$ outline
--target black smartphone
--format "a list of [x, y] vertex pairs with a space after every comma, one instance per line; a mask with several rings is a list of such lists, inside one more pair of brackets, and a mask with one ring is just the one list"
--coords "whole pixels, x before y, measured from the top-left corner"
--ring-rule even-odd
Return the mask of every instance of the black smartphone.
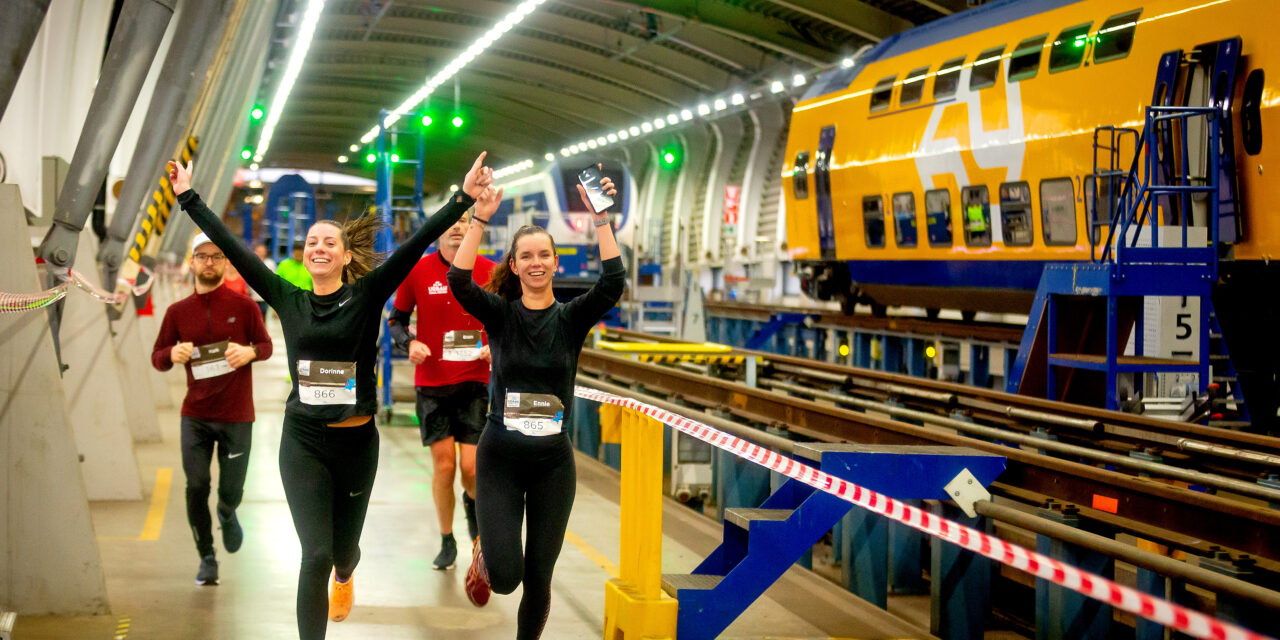
[[613, 198], [603, 192], [601, 186], [602, 174], [598, 165], [594, 164], [582, 170], [578, 176], [579, 181], [587, 192], [588, 198], [594, 210], [598, 213], [603, 213], [614, 204]]

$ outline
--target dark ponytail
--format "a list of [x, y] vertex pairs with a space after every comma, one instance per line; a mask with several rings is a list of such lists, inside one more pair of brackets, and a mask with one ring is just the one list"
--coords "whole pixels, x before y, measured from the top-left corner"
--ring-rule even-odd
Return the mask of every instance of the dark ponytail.
[[316, 224], [323, 223], [331, 225], [340, 230], [343, 249], [352, 251], [352, 261], [343, 268], [342, 279], [344, 283], [351, 284], [368, 273], [386, 259], [386, 254], [373, 251], [378, 233], [387, 228], [387, 224], [374, 211], [355, 218], [349, 218], [344, 225], [331, 220], [319, 220]]
[[518, 276], [513, 273], [510, 266], [516, 250], [518, 241], [523, 237], [540, 233], [546, 235], [551, 242], [553, 253], [556, 249], [554, 238], [543, 228], [533, 225], [526, 225], [519, 228], [513, 235], [511, 245], [502, 262], [495, 266], [491, 273], [489, 282], [485, 285], [485, 289], [496, 294], [506, 300], [511, 301], [520, 299], [522, 295], [522, 287]]

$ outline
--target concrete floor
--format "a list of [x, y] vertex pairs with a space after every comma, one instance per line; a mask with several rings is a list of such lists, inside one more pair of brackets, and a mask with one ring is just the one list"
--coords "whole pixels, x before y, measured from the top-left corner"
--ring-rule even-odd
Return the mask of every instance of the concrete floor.
[[[21, 616], [14, 630], [14, 640], [79, 638], [120, 640], [209, 638], [272, 639], [296, 637], [294, 608], [299, 549], [279, 478], [277, 458], [287, 371], [278, 323], [269, 324], [278, 354], [254, 367], [257, 418], [245, 497], [238, 514], [247, 534], [242, 550], [232, 555], [219, 550], [221, 586], [196, 587], [193, 580], [199, 561], [186, 524], [176, 408], [159, 412], [164, 442], [135, 448], [148, 502], [94, 502], [92, 509], [113, 614], [93, 617]], [[420, 445], [416, 428], [382, 427], [379, 471], [362, 538], [362, 561], [357, 570], [355, 607], [346, 622], [329, 624], [328, 638], [435, 639], [481, 640], [514, 637], [518, 594], [494, 597], [486, 608], [473, 608], [461, 590], [471, 546], [460, 539], [458, 570], [435, 572], [429, 564], [438, 550], [439, 534], [431, 494], [431, 457]], [[566, 543], [557, 565], [550, 616], [544, 639], [600, 638], [603, 623], [603, 585], [618, 562], [618, 476], [611, 468], [579, 455], [579, 487]], [[927, 628], [906, 624], [809, 572], [794, 568], [727, 630], [726, 638], [928, 638]], [[720, 525], [669, 500], [664, 513], [664, 572], [688, 572], [719, 543]], [[184, 379], [175, 371], [169, 388], [177, 406], [184, 392]], [[455, 531], [467, 531], [460, 507], [455, 515]]]

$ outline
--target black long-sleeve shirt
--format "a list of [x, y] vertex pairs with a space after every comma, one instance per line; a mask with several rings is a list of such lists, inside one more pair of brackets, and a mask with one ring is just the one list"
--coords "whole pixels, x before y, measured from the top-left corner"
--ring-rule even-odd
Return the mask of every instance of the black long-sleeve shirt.
[[539, 448], [539, 441], [553, 441], [557, 438], [524, 437], [503, 418], [510, 393], [555, 395], [563, 406], [561, 438], [569, 423], [578, 358], [589, 330], [620, 300], [625, 284], [625, 271], [620, 256], [603, 261], [601, 277], [588, 292], [566, 303], [556, 302], [544, 309], [534, 310], [527, 308], [521, 300], [509, 301], [483, 289], [473, 281], [472, 271], [452, 267], [448, 274], [449, 286], [455, 297], [465, 310], [484, 324], [491, 345], [490, 408], [486, 428], [524, 449]]
[[410, 239], [397, 249], [385, 262], [351, 284], [344, 284], [333, 293], [322, 295], [299, 288], [274, 274], [227, 229], [193, 190], [188, 190], [176, 198], [195, 222], [224, 253], [246, 281], [280, 315], [293, 387], [286, 403], [286, 412], [329, 423], [340, 422], [354, 416], [373, 415], [378, 409], [376, 388], [377, 342], [382, 322], [381, 314], [386, 301], [404, 279], [430, 244], [455, 223], [475, 201], [461, 192], [437, 211]]

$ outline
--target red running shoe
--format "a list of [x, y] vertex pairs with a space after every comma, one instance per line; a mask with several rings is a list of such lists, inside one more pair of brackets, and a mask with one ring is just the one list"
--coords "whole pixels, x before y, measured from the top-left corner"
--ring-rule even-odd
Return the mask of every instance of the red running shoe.
[[479, 539], [477, 539], [473, 547], [473, 560], [465, 576], [464, 589], [469, 600], [475, 607], [484, 607], [489, 600], [491, 593], [489, 577], [484, 561]]

